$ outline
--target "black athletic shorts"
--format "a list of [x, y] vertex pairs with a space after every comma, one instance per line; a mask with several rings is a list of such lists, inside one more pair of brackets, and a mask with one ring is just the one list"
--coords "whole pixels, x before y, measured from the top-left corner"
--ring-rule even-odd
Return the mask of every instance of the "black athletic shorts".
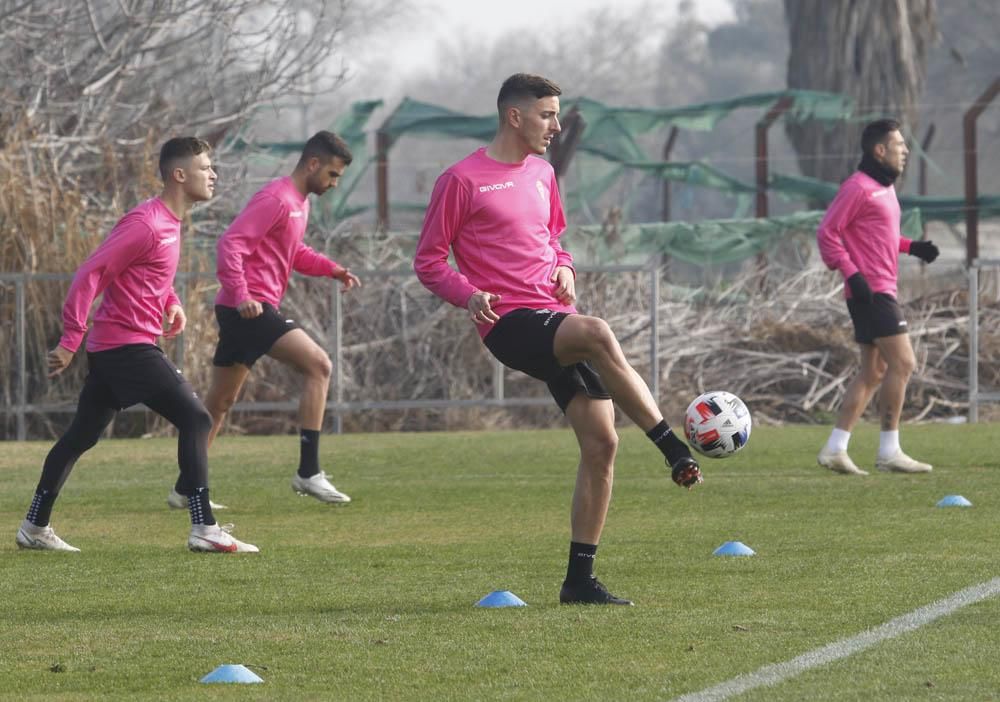
[[848, 309], [854, 326], [855, 334], [855, 340], [860, 343], [872, 344], [874, 339], [908, 333], [908, 327], [902, 310], [893, 296], [885, 293], [874, 293], [872, 303], [861, 303], [851, 299], [847, 300]]
[[236, 308], [218, 305], [214, 306], [219, 327], [219, 339], [213, 360], [213, 365], [227, 367], [237, 362], [250, 368], [262, 356], [266, 355], [277, 340], [282, 336], [292, 330], [301, 327], [292, 319], [286, 318], [274, 307], [267, 303], [261, 303], [263, 311], [257, 317], [250, 319], [243, 319]]
[[545, 382], [551, 394], [563, 412], [577, 393], [582, 391], [593, 399], [611, 399], [595, 369], [588, 362], [578, 363], [571, 366], [560, 366], [554, 354], [554, 338], [557, 328], [569, 314], [564, 312], [556, 312], [546, 309], [536, 310], [520, 308], [503, 315], [484, 339], [484, 343], [493, 355], [506, 366]]
[[104, 351], [87, 353], [89, 370], [85, 383], [106, 406], [117, 410], [148, 401], [186, 381], [181, 372], [158, 346], [150, 344], [131, 344]]

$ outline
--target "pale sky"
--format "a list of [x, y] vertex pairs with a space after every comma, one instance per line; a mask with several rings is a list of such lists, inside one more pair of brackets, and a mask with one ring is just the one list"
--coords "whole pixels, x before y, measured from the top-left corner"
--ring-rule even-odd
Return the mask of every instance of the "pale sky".
[[[572, 15], [609, 6], [630, 13], [644, 5], [657, 7], [666, 17], [673, 15], [683, 0], [520, 0], [414, 0], [414, 16], [408, 20], [404, 29], [393, 33], [390, 59], [394, 73], [404, 77], [410, 67], [434, 58], [437, 47], [452, 40], [456, 36], [483, 40], [484, 44], [491, 44], [505, 33], [522, 27], [527, 29], [545, 26], [572, 25]], [[692, 0], [695, 15], [706, 24], [712, 25], [734, 18], [730, 0]]]

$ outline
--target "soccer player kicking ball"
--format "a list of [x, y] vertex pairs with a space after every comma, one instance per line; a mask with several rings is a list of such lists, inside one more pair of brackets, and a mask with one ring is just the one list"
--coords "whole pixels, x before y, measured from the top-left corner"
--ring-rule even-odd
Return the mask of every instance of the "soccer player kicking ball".
[[[702, 481], [699, 468], [685, 444], [671, 432], [643, 380], [627, 361], [613, 332], [604, 320], [576, 313], [575, 274], [571, 257], [557, 241], [566, 226], [553, 168], [541, 157], [559, 130], [559, 87], [541, 76], [514, 74], [503, 83], [498, 96], [499, 128], [492, 142], [446, 170], [436, 182], [417, 247], [414, 268], [421, 282], [432, 292], [456, 306], [467, 309], [489, 351], [504, 364], [543, 381], [572, 426], [581, 450], [571, 513], [571, 538], [568, 571], [559, 596], [562, 603], [631, 605], [631, 601], [612, 595], [593, 575], [593, 565], [610, 500], [618, 439], [612, 398], [661, 450], [676, 482], [689, 488]], [[453, 250], [458, 272], [448, 265], [449, 249]]]
[[[212, 418], [209, 444], [215, 438], [229, 409], [234, 405], [255, 361], [265, 354], [294, 368], [305, 377], [305, 385], [299, 405], [300, 437], [300, 462], [292, 483], [293, 490], [327, 503], [346, 504], [352, 498], [337, 489], [319, 468], [318, 449], [332, 367], [330, 357], [303, 329], [279, 310], [292, 270], [308, 275], [337, 278], [345, 291], [362, 284], [356, 275], [303, 243], [309, 216], [309, 193], [321, 195], [335, 186], [353, 157], [345, 141], [329, 131], [320, 131], [307, 141], [292, 175], [272, 181], [255, 194], [218, 241], [217, 275], [221, 288], [216, 298], [216, 317], [220, 328], [210, 388], [205, 401]], [[185, 506], [176, 489], [167, 500], [172, 507]]]
[[931, 264], [940, 253], [932, 241], [912, 241], [900, 234], [900, 209], [893, 183], [903, 171], [908, 151], [897, 120], [883, 119], [867, 124], [862, 135], [862, 158], [857, 171], [842, 184], [816, 233], [823, 262], [831, 269], [839, 271], [845, 280], [845, 295], [861, 357], [860, 371], [849, 384], [835, 426], [827, 443], [817, 456], [820, 465], [838, 473], [866, 475], [851, 459], [847, 452], [851, 431], [877, 390], [881, 431], [876, 463], [877, 470], [906, 473], [923, 473], [932, 471], [931, 465], [914, 460], [902, 451], [899, 438], [899, 422], [907, 385], [916, 363], [903, 313], [896, 300], [899, 253], [907, 253]]
[[97, 443], [100, 436], [119, 410], [141, 402], [178, 428], [179, 489], [186, 495], [192, 525], [187, 546], [194, 551], [223, 552], [258, 552], [258, 547], [239, 541], [215, 521], [209, 499], [207, 451], [211, 417], [189, 383], [155, 343], [158, 336], [175, 337], [183, 331], [187, 319], [172, 286], [181, 252], [181, 221], [193, 204], [212, 198], [216, 179], [207, 143], [191, 136], [167, 140], [160, 151], [159, 166], [164, 185], [161, 195], [143, 203], [126, 214], [76, 272], [63, 309], [64, 332], [58, 345], [48, 354], [49, 378], [60, 374], [69, 366], [87, 331], [87, 317], [94, 299], [103, 292], [103, 299], [95, 314], [86, 345], [89, 369], [71, 425], [47, 455], [31, 506], [15, 537], [21, 548], [60, 551], [80, 551], [57, 536], [49, 524], [53, 505], [78, 458]]

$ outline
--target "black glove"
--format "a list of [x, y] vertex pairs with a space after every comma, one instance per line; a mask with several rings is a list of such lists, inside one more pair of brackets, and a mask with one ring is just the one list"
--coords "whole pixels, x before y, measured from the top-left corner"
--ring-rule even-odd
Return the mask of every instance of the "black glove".
[[683, 487], [687, 487], [689, 490], [703, 481], [698, 464], [692, 457], [688, 456], [679, 459], [672, 465], [672, 478], [674, 482]]
[[925, 241], [915, 241], [911, 242], [909, 253], [910, 255], [918, 257], [926, 263], [931, 263], [939, 256], [939, 249], [931, 240]]
[[859, 303], [868, 304], [873, 301], [873, 293], [866, 279], [860, 272], [856, 272], [845, 281], [851, 292], [852, 299]]

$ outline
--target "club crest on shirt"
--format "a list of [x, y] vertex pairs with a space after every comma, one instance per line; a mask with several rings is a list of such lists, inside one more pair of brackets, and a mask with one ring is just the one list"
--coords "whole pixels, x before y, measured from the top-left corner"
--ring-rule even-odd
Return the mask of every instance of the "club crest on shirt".
[[299, 210], [300, 211], [290, 211], [289, 214], [289, 218], [301, 218], [303, 215], [303, 211]]
[[542, 200], [547, 202], [549, 199], [549, 191], [546, 185], [540, 180], [536, 180], [536, 188]]
[[159, 242], [160, 245], [168, 245], [173, 243], [177, 241], [177, 237], [177, 236], [160, 239]]

